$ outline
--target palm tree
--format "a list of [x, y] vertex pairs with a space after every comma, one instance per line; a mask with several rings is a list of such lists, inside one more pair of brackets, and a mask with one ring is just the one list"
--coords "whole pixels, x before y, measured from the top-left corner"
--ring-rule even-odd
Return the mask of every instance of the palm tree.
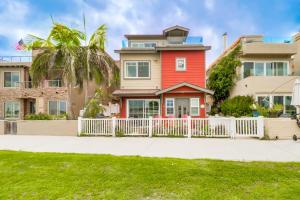
[[[35, 86], [48, 77], [61, 76], [67, 83], [69, 93], [68, 95], [70, 100], [72, 88], [76, 86], [83, 88], [84, 82], [86, 82], [85, 93], [85, 103], [88, 99], [88, 82], [94, 80], [99, 84], [105, 85], [108, 88], [117, 86], [119, 83], [119, 70], [114, 61], [105, 51], [106, 29], [106, 25], [101, 25], [91, 36], [87, 46], [83, 46], [81, 42], [86, 41], [86, 34], [76, 29], [72, 29], [60, 23], [53, 22], [53, 26], [47, 38], [45, 39], [33, 35], [29, 35], [26, 44], [28, 50], [42, 50], [34, 57], [30, 71], [32, 81]], [[70, 104], [68, 104], [71, 112], [71, 118], [74, 118]]]

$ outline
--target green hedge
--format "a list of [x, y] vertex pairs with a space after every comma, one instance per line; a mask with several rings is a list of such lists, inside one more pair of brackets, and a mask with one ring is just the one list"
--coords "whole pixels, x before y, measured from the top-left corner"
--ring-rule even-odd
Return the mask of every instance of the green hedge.
[[251, 106], [254, 102], [254, 99], [250, 96], [236, 96], [236, 97], [229, 99], [226, 100], [221, 104], [220, 108], [223, 115], [224, 114], [226, 116], [243, 117], [241, 116], [252, 116], [252, 111]]
[[51, 115], [43, 113], [39, 113], [37, 114], [28, 114], [25, 116], [25, 120], [58, 120], [67, 119], [67, 115], [66, 114], [58, 115]]

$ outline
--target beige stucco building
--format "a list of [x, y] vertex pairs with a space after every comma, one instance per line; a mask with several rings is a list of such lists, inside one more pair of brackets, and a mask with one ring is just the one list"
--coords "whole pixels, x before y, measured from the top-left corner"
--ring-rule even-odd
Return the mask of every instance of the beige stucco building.
[[290, 106], [293, 85], [296, 79], [300, 77], [300, 32], [290, 39], [285, 39], [267, 38], [261, 35], [250, 35], [242, 36], [239, 38], [216, 59], [209, 67], [207, 71], [208, 76], [213, 66], [219, 62], [221, 58], [225, 56], [239, 45], [241, 45], [241, 50], [239, 55], [242, 65], [237, 68], [237, 78], [235, 85], [230, 94], [230, 98], [239, 95], [251, 95], [260, 104], [266, 107], [271, 107], [275, 104], [284, 104], [284, 113], [290, 114], [295, 112], [295, 107]]
[[[66, 114], [70, 117], [76, 118], [79, 114], [80, 110], [83, 109], [85, 102], [85, 97], [84, 88], [82, 89], [75, 87], [69, 89], [64, 81], [58, 77], [43, 81], [36, 87], [33, 86], [30, 78], [29, 71], [31, 65], [32, 57], [30, 56], [15, 56], [1, 57], [0, 55], [0, 119], [9, 119], [7, 120], [23, 119], [28, 114], [32, 114], [45, 113], [53, 115], [57, 115]], [[92, 82], [89, 84], [88, 95], [89, 97], [93, 96], [95, 89], [100, 86]]]

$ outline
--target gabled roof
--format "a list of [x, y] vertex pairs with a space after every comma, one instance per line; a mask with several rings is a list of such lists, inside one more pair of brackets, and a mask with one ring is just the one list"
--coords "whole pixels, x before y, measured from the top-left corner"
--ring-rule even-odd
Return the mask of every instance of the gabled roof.
[[177, 84], [165, 89], [161, 90], [157, 92], [156, 91], [156, 95], [162, 94], [168, 92], [169, 92], [178, 88], [185, 86], [192, 88], [201, 92], [202, 92], [213, 95], [214, 93], [214, 91], [204, 88], [188, 83], [184, 82]]
[[189, 29], [178, 25], [177, 25], [170, 27], [163, 30], [163, 35], [166, 35], [166, 33], [177, 29], [180, 30], [187, 32], [189, 32]]

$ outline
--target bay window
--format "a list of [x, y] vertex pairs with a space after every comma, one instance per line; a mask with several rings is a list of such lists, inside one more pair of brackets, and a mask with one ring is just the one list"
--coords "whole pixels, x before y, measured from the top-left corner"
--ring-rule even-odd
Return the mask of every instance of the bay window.
[[150, 62], [148, 61], [126, 61], [125, 64], [125, 78], [133, 78], [131, 79], [138, 78], [150, 78]]
[[254, 63], [252, 62], [244, 62], [243, 65], [243, 78], [245, 78], [249, 76], [253, 76], [254, 74]]
[[191, 98], [190, 101], [190, 110], [191, 116], [199, 116], [199, 108], [200, 110], [199, 102], [199, 98]]
[[264, 76], [265, 73], [264, 70], [265, 72], [264, 67], [264, 63], [262, 62], [255, 62], [254, 75], [257, 76]]
[[19, 118], [20, 110], [20, 102], [14, 101], [8, 101], [4, 103], [4, 112], [5, 118]]
[[288, 74], [288, 67], [287, 62], [267, 62], [266, 65], [266, 73], [267, 71], [266, 75], [269, 76], [287, 76]]
[[20, 77], [20, 72], [4, 72], [4, 87], [19, 87]]
[[159, 107], [160, 102], [159, 99], [128, 99], [127, 102], [127, 117], [132, 118], [147, 118], [151, 116], [155, 116], [160, 114], [160, 105]]
[[175, 114], [175, 100], [172, 98], [167, 98], [166, 101], [166, 116], [176, 115]]
[[48, 104], [48, 114], [53, 115], [57, 115], [66, 114], [66, 103], [67, 105], [66, 101], [52, 100], [54, 101], [49, 101]]

